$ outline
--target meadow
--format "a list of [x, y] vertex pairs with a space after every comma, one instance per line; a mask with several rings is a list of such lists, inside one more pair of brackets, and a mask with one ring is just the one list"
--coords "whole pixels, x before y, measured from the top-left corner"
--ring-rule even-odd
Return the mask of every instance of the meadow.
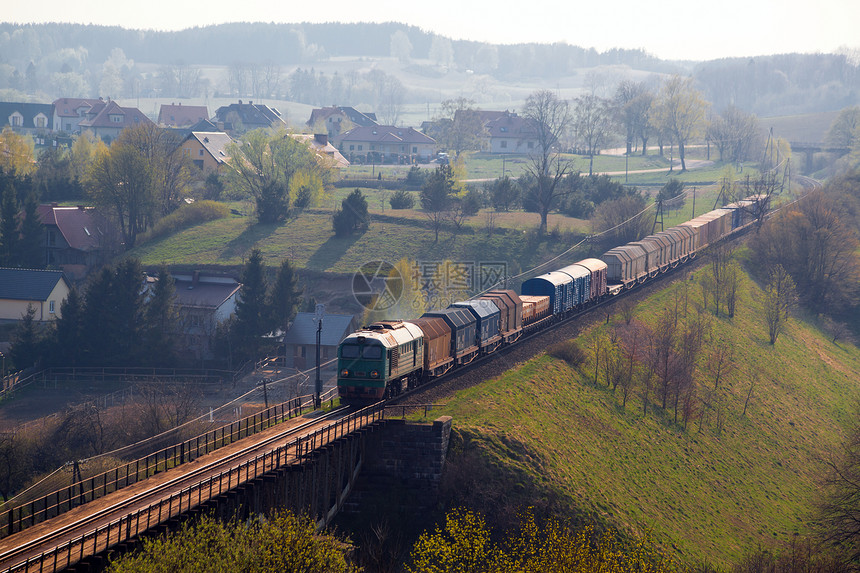
[[[521, 482], [533, 481], [571, 506], [636, 536], [648, 535], [690, 564], [702, 561], [725, 567], [758, 548], [776, 549], [809, 533], [825, 461], [838, 450], [849, 428], [858, 422], [856, 406], [860, 393], [860, 350], [851, 344], [834, 344], [815, 325], [796, 318], [773, 346], [768, 344], [759, 285], [746, 275], [736, 317], [705, 315], [710, 324], [704, 355], [720, 340], [734, 348], [736, 368], [715, 391], [702, 356], [696, 372], [698, 403], [686, 428], [667, 410], [653, 404], [644, 412], [641, 388], [634, 388], [625, 407], [621, 393], [594, 379], [594, 364], [590, 359], [578, 369], [545, 353], [511, 368], [505, 375], [448, 397], [437, 415], [452, 415], [456, 430], [495, 467], [526, 476]], [[690, 318], [702, 305], [696, 274], [689, 281], [681, 278], [636, 306], [633, 321], [654, 325], [658, 313], [685, 297]], [[592, 324], [576, 340], [586, 351], [595, 333], [621, 328], [623, 321], [617, 313], [609, 324]]]

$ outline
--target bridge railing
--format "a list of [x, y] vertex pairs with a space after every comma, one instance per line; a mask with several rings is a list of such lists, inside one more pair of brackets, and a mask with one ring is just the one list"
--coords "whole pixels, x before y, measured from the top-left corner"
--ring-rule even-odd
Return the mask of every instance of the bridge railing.
[[89, 556], [103, 552], [115, 545], [140, 535], [151, 528], [180, 515], [228, 492], [234, 488], [289, 464], [302, 461], [318, 448], [347, 435], [354, 431], [384, 419], [385, 409], [379, 405], [369, 407], [354, 413], [306, 436], [297, 438], [285, 445], [259, 455], [227, 470], [167, 496], [148, 506], [128, 514], [97, 528], [90, 532], [5, 569], [3, 573], [41, 571], [47, 566], [56, 572], [67, 568]]
[[78, 481], [34, 500], [8, 509], [5, 518], [0, 525], [0, 539], [66, 512], [79, 506], [131, 485], [156, 474], [190, 461], [266, 429], [274, 425], [297, 416], [313, 405], [313, 396], [304, 396], [273, 406], [265, 410], [150, 454], [89, 478]]

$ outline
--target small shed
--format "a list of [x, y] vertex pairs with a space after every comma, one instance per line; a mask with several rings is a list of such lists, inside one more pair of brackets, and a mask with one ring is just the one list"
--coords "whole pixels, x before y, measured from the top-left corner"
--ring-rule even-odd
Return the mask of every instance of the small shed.
[[[316, 313], [301, 312], [296, 315], [290, 328], [284, 336], [284, 341], [286, 356], [286, 365], [302, 370], [316, 366], [316, 338], [318, 325], [314, 319]], [[340, 343], [344, 338], [357, 329], [357, 324], [354, 315], [324, 314], [320, 336], [320, 360], [322, 364], [337, 357], [337, 349]]]

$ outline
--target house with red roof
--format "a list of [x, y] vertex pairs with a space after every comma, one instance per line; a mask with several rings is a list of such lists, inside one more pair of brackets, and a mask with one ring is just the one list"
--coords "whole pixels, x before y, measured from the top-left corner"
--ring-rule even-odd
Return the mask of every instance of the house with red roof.
[[85, 118], [77, 124], [81, 132], [89, 132], [109, 143], [119, 135], [126, 128], [141, 125], [155, 125], [152, 121], [137, 108], [121, 107], [114, 101], [100, 101], [87, 110]]
[[405, 163], [428, 162], [435, 156], [437, 144], [434, 139], [410, 127], [382, 126], [366, 126], [354, 128], [342, 134], [336, 138], [336, 146], [350, 162], [381, 163]]
[[109, 255], [114, 245], [118, 244], [118, 239], [114, 230], [106, 218], [92, 208], [81, 206], [59, 206], [55, 203], [47, 205], [38, 205], [37, 214], [44, 228], [43, 243], [46, 266], [61, 268], [72, 277], [84, 277], [90, 268], [103, 262]]
[[87, 118], [87, 114], [92, 107], [100, 103], [104, 103], [102, 99], [72, 98], [59, 98], [53, 102], [53, 117], [52, 119], [53, 131], [73, 134], [79, 132], [79, 122]]
[[330, 141], [327, 134], [290, 134], [291, 137], [306, 144], [317, 156], [323, 160], [325, 164], [332, 167], [341, 168], [349, 167], [350, 163]]
[[186, 127], [195, 125], [202, 121], [208, 121], [209, 115], [207, 106], [182, 105], [181, 101], [179, 104], [162, 104], [158, 116], [157, 125], [164, 127]]

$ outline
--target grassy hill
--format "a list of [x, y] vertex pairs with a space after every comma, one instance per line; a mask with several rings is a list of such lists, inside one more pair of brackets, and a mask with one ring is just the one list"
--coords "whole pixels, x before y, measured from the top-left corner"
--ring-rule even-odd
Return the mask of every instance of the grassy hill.
[[[624, 530], [649, 534], [690, 563], [703, 559], [722, 566], [737, 561], [745, 552], [778, 545], [808, 531], [824, 459], [837, 449], [849, 425], [856, 421], [856, 406], [860, 393], [860, 350], [853, 346], [832, 344], [815, 326], [794, 319], [773, 347], [768, 344], [760, 303], [762, 290], [747, 276], [735, 319], [713, 317], [704, 355], [716, 340], [726, 340], [734, 348], [737, 368], [715, 393], [701, 360], [697, 371], [698, 405], [686, 430], [666, 411], [652, 405], [645, 414], [639, 389], [634, 389], [624, 408], [620, 392], [592, 382], [593, 363], [577, 369], [545, 353], [523, 364], [512, 364], [505, 375], [447, 398], [439, 415], [449, 414], [466, 442], [497, 468], [494, 473], [518, 476], [515, 484], [506, 483], [506, 495], [516, 495], [525, 483], [539, 484], [538, 490], [562, 500], [562, 505], [590, 512]], [[654, 323], [656, 315], [683, 293], [683, 278], [636, 306], [634, 322]], [[698, 286], [688, 282], [689, 312], [702, 303]], [[578, 339], [584, 349], [595, 329], [613, 329], [620, 323], [617, 315], [610, 326], [594, 325]]]

